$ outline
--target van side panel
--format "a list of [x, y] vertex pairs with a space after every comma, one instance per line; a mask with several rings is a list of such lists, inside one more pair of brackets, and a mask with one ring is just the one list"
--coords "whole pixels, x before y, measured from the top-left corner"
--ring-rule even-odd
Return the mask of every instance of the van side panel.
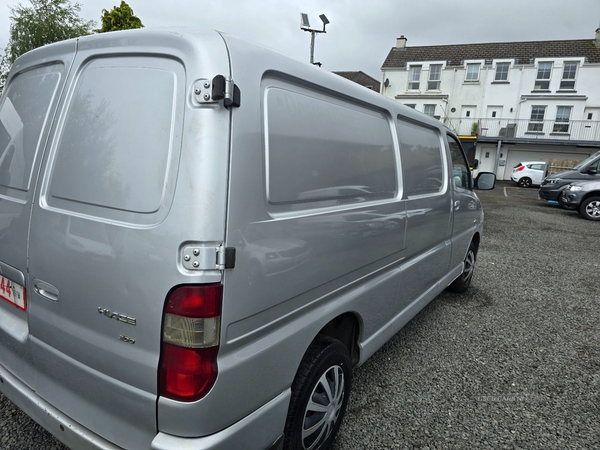
[[[337, 315], [350, 311], [367, 317], [368, 333], [373, 333], [399, 305], [391, 300], [397, 293], [399, 272], [395, 269], [403, 258], [406, 217], [401, 188], [398, 146], [393, 120], [387, 107], [387, 100], [356, 86], [357, 101], [340, 92], [349, 91], [345, 79], [333, 79], [318, 70], [277, 55], [226, 37], [231, 57], [233, 78], [242, 93], [242, 106], [232, 109], [232, 145], [230, 167], [226, 246], [236, 247], [236, 267], [225, 271], [219, 373], [216, 383], [199, 407], [206, 411], [206, 422], [199, 426], [228, 426], [219, 420], [227, 414], [232, 420], [240, 419], [289, 387], [304, 352], [322, 327]], [[368, 128], [363, 131], [363, 146], [344, 141], [353, 134], [343, 120], [362, 117]], [[193, 420], [192, 416], [170, 424], [179, 433], [188, 428]], [[356, 163], [370, 151], [375, 162]], [[328, 120], [329, 126], [314, 126], [314, 115], [318, 121]], [[286, 168], [285, 157], [279, 158], [281, 152], [288, 152]], [[280, 175], [289, 170], [303, 174]], [[367, 142], [380, 142], [371, 149]], [[356, 166], [370, 169], [356, 172]]]

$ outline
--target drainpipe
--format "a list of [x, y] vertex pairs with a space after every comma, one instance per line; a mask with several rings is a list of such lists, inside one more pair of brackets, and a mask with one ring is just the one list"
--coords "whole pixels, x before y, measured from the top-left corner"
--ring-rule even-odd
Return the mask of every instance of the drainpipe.
[[500, 155], [502, 146], [502, 140], [498, 140], [496, 155], [494, 169], [494, 173], [496, 176], [497, 177], [498, 172]]

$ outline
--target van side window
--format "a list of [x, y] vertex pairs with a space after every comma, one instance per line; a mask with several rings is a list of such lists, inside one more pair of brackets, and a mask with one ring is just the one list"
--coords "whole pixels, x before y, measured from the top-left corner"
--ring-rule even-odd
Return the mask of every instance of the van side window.
[[441, 143], [438, 133], [432, 129], [403, 120], [398, 120], [401, 158], [403, 170], [404, 188], [407, 196], [412, 196], [436, 194], [442, 191], [444, 185], [445, 175]]
[[63, 65], [54, 65], [28, 71], [15, 77], [7, 88], [7, 94], [0, 110], [0, 186], [25, 191], [29, 189], [32, 173], [33, 163], [38, 149], [41, 131], [49, 112], [49, 107], [56, 90], [60, 77], [58, 71], [62, 70]]
[[447, 136], [452, 162], [452, 176], [454, 181], [454, 185], [462, 188], [471, 189], [472, 186], [470, 172], [461, 146], [457, 140], [449, 135]]
[[78, 210], [86, 205], [136, 213], [153, 213], [159, 209], [163, 198], [171, 157], [176, 103], [174, 99], [176, 90], [178, 63], [157, 58], [124, 58], [97, 59], [86, 65], [79, 76], [69, 103], [60, 136], [49, 186], [49, 203], [68, 201], [68, 208]]
[[269, 203], [276, 204], [311, 202], [335, 199], [354, 202], [393, 197], [397, 191], [397, 177], [394, 146], [389, 122], [385, 114], [324, 96], [316, 99], [316, 94], [294, 92], [270, 86], [266, 91], [265, 130], [267, 169], [267, 192]]

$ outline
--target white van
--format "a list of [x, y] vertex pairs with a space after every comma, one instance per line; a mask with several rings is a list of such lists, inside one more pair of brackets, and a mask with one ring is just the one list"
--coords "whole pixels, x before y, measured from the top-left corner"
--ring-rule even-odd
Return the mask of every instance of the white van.
[[[456, 137], [441, 123], [338, 76], [218, 32], [145, 29], [95, 35], [49, 45], [23, 55], [14, 63], [0, 102], [0, 391], [61, 441], [75, 449], [327, 449], [341, 423], [350, 392], [352, 372], [444, 289], [467, 290], [481, 239], [483, 213], [466, 160]], [[479, 174], [479, 188], [493, 189], [494, 174]]]

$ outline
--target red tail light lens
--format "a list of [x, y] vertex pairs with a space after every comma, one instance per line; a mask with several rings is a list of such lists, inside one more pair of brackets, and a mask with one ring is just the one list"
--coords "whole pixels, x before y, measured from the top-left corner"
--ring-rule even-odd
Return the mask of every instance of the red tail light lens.
[[516, 171], [521, 171], [525, 169], [526, 166], [522, 165], [516, 169], [518, 170]]
[[217, 362], [217, 355], [219, 347], [220, 325], [220, 317], [222, 301], [222, 284], [186, 286], [175, 289], [168, 297], [163, 322], [162, 348], [159, 377], [159, 392], [161, 396], [187, 402], [198, 400], [206, 395], [213, 385], [218, 373]]
[[217, 372], [216, 360], [218, 347], [198, 349], [189, 349], [163, 343], [162, 352], [161, 377], [161, 395], [173, 399], [186, 402], [198, 400], [208, 393], [216, 378]]

